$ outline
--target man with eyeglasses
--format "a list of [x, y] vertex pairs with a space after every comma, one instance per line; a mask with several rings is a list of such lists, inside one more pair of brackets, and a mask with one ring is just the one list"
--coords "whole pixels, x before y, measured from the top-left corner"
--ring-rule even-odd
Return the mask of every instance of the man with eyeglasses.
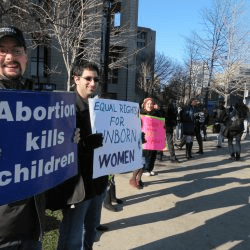
[[[42, 223], [45, 210], [43, 195], [39, 195], [24, 200], [5, 205], [0, 206], [0, 249], [17, 250], [38, 250], [42, 249], [41, 237], [42, 235]], [[17, 89], [21, 90], [26, 88], [22, 78], [26, 68], [27, 62], [26, 44], [22, 32], [15, 27], [6, 27], [0, 28], [0, 89]], [[0, 141], [0, 143], [8, 143]]]
[[[96, 179], [92, 179], [93, 173], [93, 159], [94, 149], [102, 146], [103, 138], [102, 134], [92, 134], [90, 119], [88, 100], [91, 97], [97, 92], [99, 85], [99, 72], [98, 67], [94, 64], [86, 62], [80, 62], [73, 66], [72, 74], [74, 85], [73, 87], [76, 94], [76, 120], [77, 128], [80, 128], [80, 141], [78, 144], [78, 177], [75, 181], [75, 183], [67, 183], [68, 187], [63, 189], [70, 190], [67, 195], [68, 199], [67, 202], [68, 206], [63, 209], [63, 219], [60, 226], [59, 235], [58, 248], [59, 250], [66, 249], [83, 250], [92, 249], [96, 236], [96, 228], [99, 227], [102, 204], [107, 186], [108, 182], [108, 176], [100, 177]], [[84, 188], [82, 187], [82, 183], [84, 184]]]

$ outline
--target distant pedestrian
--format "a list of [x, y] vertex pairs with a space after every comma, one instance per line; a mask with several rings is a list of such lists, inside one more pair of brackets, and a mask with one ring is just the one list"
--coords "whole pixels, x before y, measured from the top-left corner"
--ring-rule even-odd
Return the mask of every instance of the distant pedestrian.
[[187, 105], [182, 109], [181, 114], [181, 120], [183, 123], [183, 131], [184, 137], [183, 141], [187, 142], [186, 143], [186, 155], [187, 159], [189, 159], [193, 158], [192, 154], [193, 138], [194, 140], [195, 130], [195, 113], [197, 113], [197, 109], [196, 107], [198, 102], [196, 98], [191, 98], [188, 105]]
[[[246, 105], [242, 103], [236, 103], [235, 106], [234, 110], [228, 118], [226, 122], [226, 127], [224, 131], [224, 135], [228, 138], [228, 143], [229, 153], [232, 160], [236, 160], [236, 161], [240, 160], [241, 148], [241, 139], [244, 129], [244, 119], [246, 119], [248, 111], [249, 111]], [[236, 142], [233, 146], [233, 142], [234, 138]]]
[[225, 103], [224, 100], [220, 99], [219, 102], [218, 106], [215, 108], [213, 112], [214, 124], [219, 126], [219, 133], [217, 137], [217, 147], [220, 148], [222, 147], [222, 143], [224, 140], [223, 132], [225, 129], [225, 123], [227, 119], [228, 115], [227, 114], [226, 108], [224, 106]]
[[175, 154], [174, 143], [174, 129], [177, 123], [177, 115], [176, 100], [172, 99], [170, 99], [166, 110], [164, 115], [165, 117], [166, 138], [167, 140], [168, 148], [170, 156], [170, 161], [174, 163], [179, 163], [179, 161], [176, 156]]

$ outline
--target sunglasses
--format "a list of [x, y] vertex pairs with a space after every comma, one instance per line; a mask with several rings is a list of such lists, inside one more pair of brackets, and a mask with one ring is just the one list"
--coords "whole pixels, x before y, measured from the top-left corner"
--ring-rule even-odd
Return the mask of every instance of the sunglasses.
[[97, 77], [80, 77], [86, 80], [86, 81], [90, 81], [89, 82], [93, 80], [94, 82], [98, 83], [99, 82], [99, 78]]

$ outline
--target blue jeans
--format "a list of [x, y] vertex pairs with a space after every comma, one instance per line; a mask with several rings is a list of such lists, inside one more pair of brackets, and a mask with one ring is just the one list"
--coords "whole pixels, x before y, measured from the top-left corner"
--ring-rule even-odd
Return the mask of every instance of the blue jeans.
[[97, 203], [96, 201], [97, 205], [97, 218], [96, 223], [97, 221], [97, 228], [100, 224], [101, 219], [101, 215], [102, 205], [106, 195], [106, 188], [105, 191], [99, 195], [97, 197]]
[[181, 140], [183, 137], [183, 124], [179, 121], [177, 121], [176, 130], [176, 138], [177, 140]]
[[96, 235], [96, 227], [98, 226], [99, 218], [98, 212], [99, 208], [100, 196], [96, 196], [92, 198], [76, 204], [74, 208], [67, 208], [63, 210], [63, 219], [60, 226], [59, 233], [58, 250], [67, 250], [71, 249], [78, 250], [91, 249], [93, 245]]

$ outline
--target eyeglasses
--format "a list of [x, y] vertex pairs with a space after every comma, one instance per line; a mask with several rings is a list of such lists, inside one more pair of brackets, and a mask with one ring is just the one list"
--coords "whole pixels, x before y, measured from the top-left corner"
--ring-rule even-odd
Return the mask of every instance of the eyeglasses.
[[24, 49], [21, 47], [16, 47], [12, 49], [8, 49], [1, 47], [0, 48], [0, 56], [5, 56], [10, 53], [15, 56], [20, 56], [24, 54]]
[[92, 81], [92, 80], [97, 83], [99, 82], [99, 78], [97, 77], [80, 77], [86, 80], [87, 81]]

